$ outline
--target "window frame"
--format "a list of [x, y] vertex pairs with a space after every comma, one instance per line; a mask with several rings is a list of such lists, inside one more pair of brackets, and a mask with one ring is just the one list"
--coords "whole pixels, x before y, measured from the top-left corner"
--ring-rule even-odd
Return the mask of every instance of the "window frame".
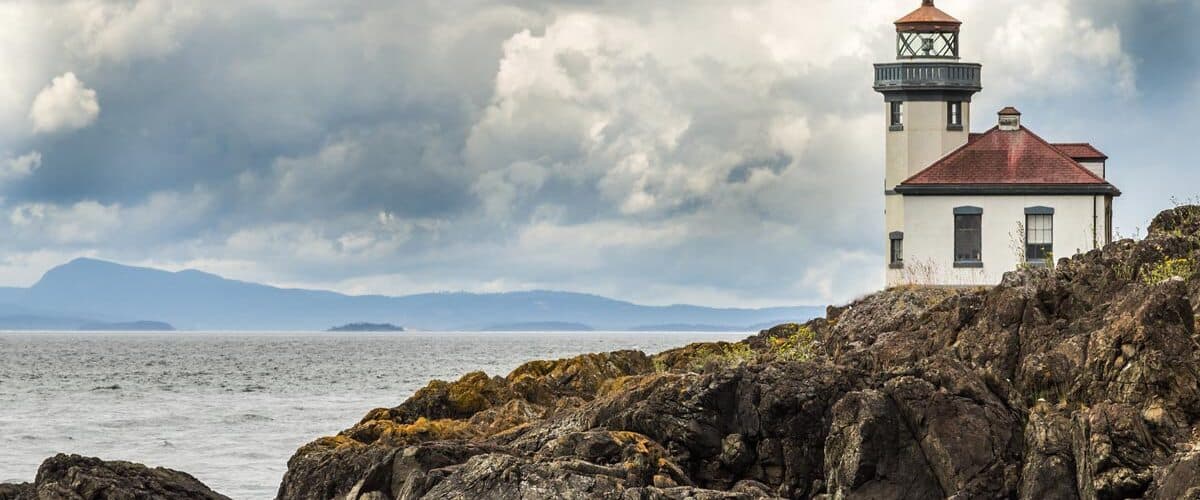
[[953, 130], [960, 131], [964, 129], [963, 120], [963, 101], [949, 101], [947, 104], [947, 130]]
[[[982, 214], [984, 209], [977, 207], [966, 206], [954, 208], [953, 231], [953, 260], [955, 268], [983, 268]], [[961, 250], [969, 245], [973, 247], [975, 258], [959, 258], [964, 254]], [[973, 228], [967, 226], [960, 221], [971, 221], [976, 221]], [[969, 237], [973, 241], [964, 241]], [[975, 233], [969, 236], [970, 232]]]
[[900, 131], [904, 130], [904, 101], [889, 101], [889, 130], [894, 131]]
[[904, 266], [904, 257], [903, 244], [904, 236], [903, 232], [892, 232], [889, 236], [890, 245], [889, 248], [889, 267], [893, 269], [902, 269]]
[[[1054, 209], [1049, 207], [1030, 207], [1025, 209], [1025, 262], [1030, 265], [1041, 267], [1048, 266], [1054, 257]], [[1048, 218], [1049, 224], [1049, 229], [1036, 229], [1040, 232], [1047, 230], [1049, 243], [1032, 243], [1034, 229], [1033, 218]], [[1041, 257], [1034, 257], [1036, 253], [1041, 253]], [[1040, 247], [1035, 250], [1034, 246]]]

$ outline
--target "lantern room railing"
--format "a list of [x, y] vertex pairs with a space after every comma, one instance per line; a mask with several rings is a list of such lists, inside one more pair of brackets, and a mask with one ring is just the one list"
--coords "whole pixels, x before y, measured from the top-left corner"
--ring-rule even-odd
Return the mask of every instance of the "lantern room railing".
[[937, 89], [968, 90], [981, 90], [981, 65], [973, 63], [931, 62], [896, 62], [898, 63], [875, 64], [875, 91], [918, 89], [924, 88]]

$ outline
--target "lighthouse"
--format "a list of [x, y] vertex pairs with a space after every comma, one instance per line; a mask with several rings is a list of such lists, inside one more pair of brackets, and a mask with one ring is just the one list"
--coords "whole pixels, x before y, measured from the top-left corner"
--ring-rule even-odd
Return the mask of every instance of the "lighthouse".
[[923, 0], [920, 7], [895, 22], [895, 61], [874, 65], [874, 90], [883, 95], [883, 124], [886, 148], [884, 175], [886, 273], [889, 286], [909, 284], [941, 286], [996, 285], [1004, 273], [1021, 266], [1051, 266], [1053, 258], [1092, 249], [1111, 241], [1112, 200], [1121, 193], [1105, 180], [1108, 157], [1088, 143], [1049, 143], [1023, 125], [1021, 113], [1013, 106], [1001, 110], [989, 131], [972, 134], [972, 100], [982, 89], [982, 65], [962, 60], [960, 37], [962, 22], [938, 8], [933, 0]]

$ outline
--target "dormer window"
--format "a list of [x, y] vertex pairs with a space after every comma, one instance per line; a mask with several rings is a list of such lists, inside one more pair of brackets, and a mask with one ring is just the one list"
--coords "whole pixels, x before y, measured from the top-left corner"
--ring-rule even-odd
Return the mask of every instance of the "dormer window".
[[947, 128], [950, 130], [963, 130], [963, 102], [953, 101], [948, 103], [947, 108]]

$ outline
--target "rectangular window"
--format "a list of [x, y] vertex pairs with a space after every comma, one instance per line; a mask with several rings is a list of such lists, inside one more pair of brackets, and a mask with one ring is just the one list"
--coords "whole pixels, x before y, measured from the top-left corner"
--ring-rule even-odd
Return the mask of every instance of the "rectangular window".
[[977, 213], [955, 213], [954, 250], [955, 265], [959, 267], [981, 265], [982, 259], [982, 234], [981, 230], [982, 210]]
[[902, 129], [903, 125], [903, 102], [890, 102], [890, 124], [893, 129]]
[[1112, 202], [1113, 200], [1111, 196], [1106, 196], [1105, 201], [1105, 245], [1113, 243], [1113, 211]]
[[963, 126], [962, 111], [962, 102], [949, 102], [947, 107], [948, 115], [947, 117], [948, 129], [961, 130]]
[[892, 233], [890, 241], [890, 263], [892, 268], [903, 268], [903, 238], [902, 233]]
[[1053, 215], [1047, 214], [1028, 214], [1026, 224], [1026, 261], [1031, 264], [1040, 265], [1046, 265], [1048, 259], [1053, 258]]

